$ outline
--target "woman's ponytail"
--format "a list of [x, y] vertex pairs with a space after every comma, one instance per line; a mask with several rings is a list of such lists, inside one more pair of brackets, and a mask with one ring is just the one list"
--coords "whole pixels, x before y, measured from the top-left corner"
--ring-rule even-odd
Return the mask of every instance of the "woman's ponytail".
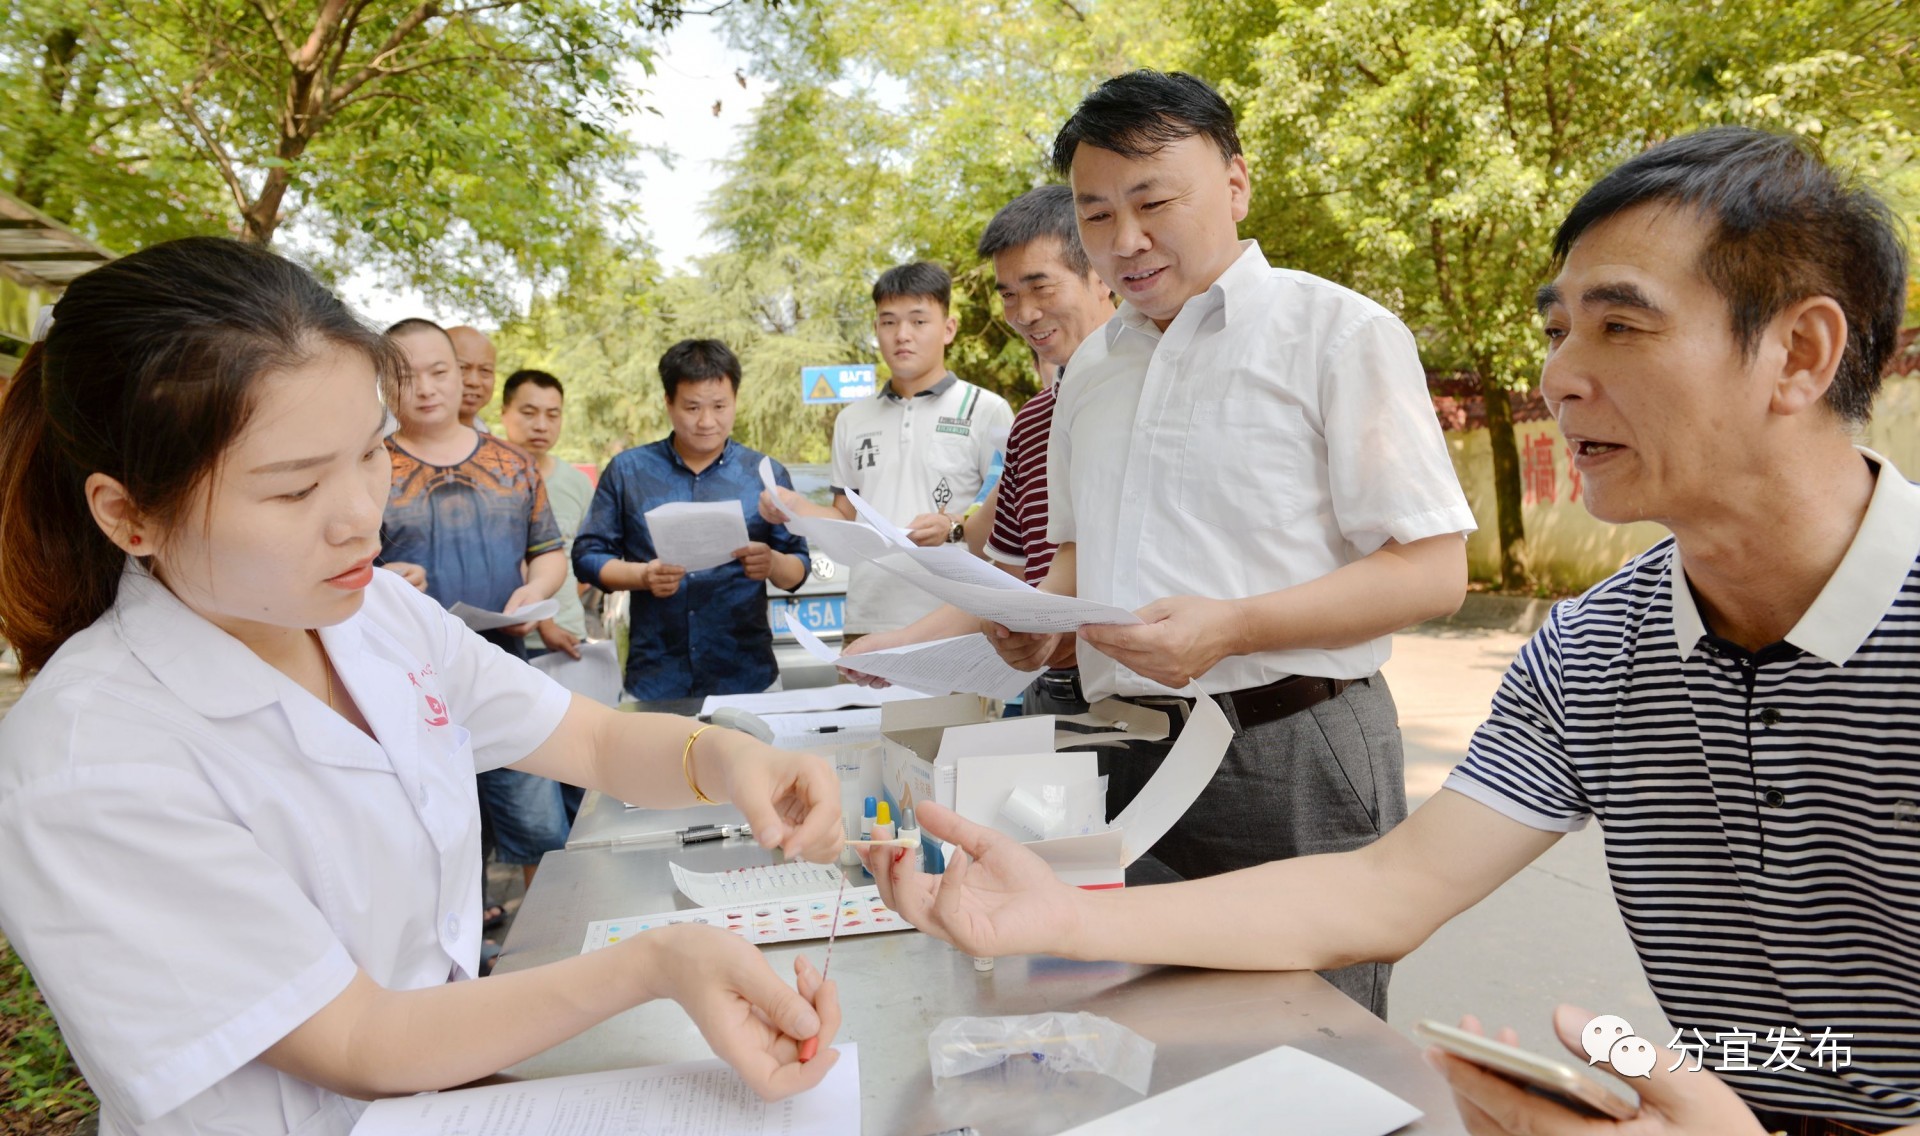
[[113, 603], [125, 557], [93, 521], [84, 496], [85, 473], [72, 466], [53, 437], [43, 391], [45, 343], [34, 343], [21, 362], [0, 405], [0, 631], [18, 652], [24, 674], [39, 670], [63, 642], [104, 614]]

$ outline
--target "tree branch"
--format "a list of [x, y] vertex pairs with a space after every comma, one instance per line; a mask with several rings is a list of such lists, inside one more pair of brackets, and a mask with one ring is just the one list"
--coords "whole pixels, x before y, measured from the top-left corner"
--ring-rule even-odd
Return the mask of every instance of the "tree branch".
[[290, 61], [295, 59], [298, 51], [282, 24], [277, 13], [263, 0], [250, 0], [251, 5], [260, 15]]
[[[330, 95], [337, 100], [349, 97], [363, 85], [385, 74], [381, 67], [382, 61], [397, 51], [417, 29], [440, 12], [437, 0], [425, 0], [400, 22], [366, 64]], [[346, 0], [330, 0], [330, 3], [344, 3]]]
[[348, 0], [325, 0], [307, 41], [291, 59], [296, 69], [309, 72], [313, 71], [328, 42], [340, 25]]

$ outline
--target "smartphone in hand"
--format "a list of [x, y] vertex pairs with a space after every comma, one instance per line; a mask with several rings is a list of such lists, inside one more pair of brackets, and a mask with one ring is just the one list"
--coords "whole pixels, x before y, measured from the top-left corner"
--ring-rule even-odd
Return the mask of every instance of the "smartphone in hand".
[[1583, 1115], [1616, 1120], [1631, 1119], [1639, 1113], [1639, 1095], [1629, 1087], [1610, 1080], [1603, 1081], [1563, 1058], [1546, 1057], [1473, 1033], [1430, 1020], [1422, 1020], [1413, 1025], [1414, 1034], [1442, 1050], [1550, 1098]]

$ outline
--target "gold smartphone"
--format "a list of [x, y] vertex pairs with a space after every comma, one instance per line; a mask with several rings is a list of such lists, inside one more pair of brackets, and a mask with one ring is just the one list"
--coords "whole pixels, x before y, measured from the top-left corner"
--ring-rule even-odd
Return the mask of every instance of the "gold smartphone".
[[1632, 1119], [1639, 1111], [1639, 1097], [1630, 1087], [1596, 1078], [1567, 1060], [1541, 1056], [1517, 1047], [1430, 1020], [1422, 1020], [1413, 1025], [1413, 1033], [1442, 1050], [1553, 1099], [1582, 1114], [1617, 1120]]

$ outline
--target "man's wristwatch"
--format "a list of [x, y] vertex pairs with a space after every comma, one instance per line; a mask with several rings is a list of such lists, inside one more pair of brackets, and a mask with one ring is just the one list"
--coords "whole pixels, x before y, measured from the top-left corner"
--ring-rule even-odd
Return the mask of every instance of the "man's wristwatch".
[[956, 520], [951, 524], [946, 543], [959, 543], [965, 539], [964, 520]]

